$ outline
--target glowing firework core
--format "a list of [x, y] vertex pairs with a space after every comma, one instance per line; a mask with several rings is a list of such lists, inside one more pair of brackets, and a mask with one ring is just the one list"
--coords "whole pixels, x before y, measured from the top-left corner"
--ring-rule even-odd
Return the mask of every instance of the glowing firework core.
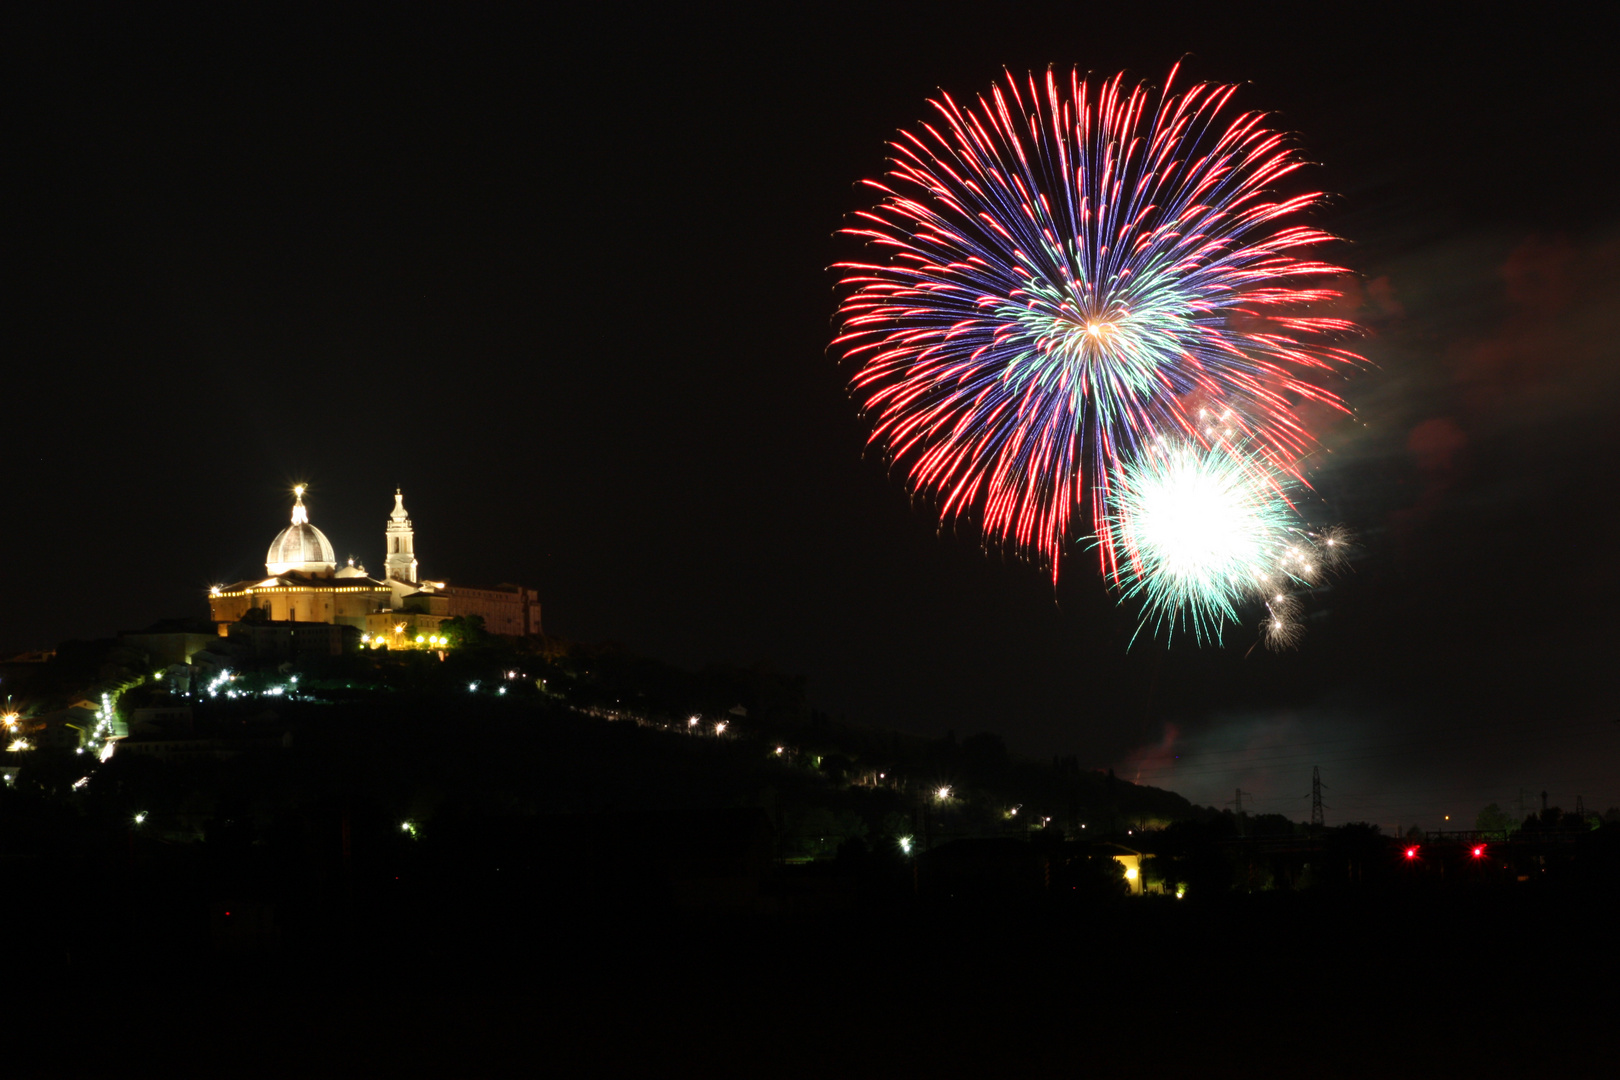
[[1151, 480], [1134, 493], [1130, 538], [1176, 590], [1199, 593], [1210, 589], [1244, 589], [1263, 577], [1255, 569], [1274, 562], [1278, 548], [1287, 540], [1269, 506], [1278, 496], [1257, 476], [1243, 469], [1210, 470], [1203, 467], [1202, 455], [1184, 449], [1170, 455]]
[[1270, 614], [1260, 625], [1262, 640], [1275, 649], [1292, 646], [1299, 636], [1298, 603], [1287, 591], [1289, 583], [1308, 583], [1319, 564], [1314, 541], [1286, 498], [1287, 477], [1258, 457], [1221, 443], [1206, 449], [1188, 442], [1157, 449], [1115, 469], [1116, 506], [1108, 522], [1108, 538], [1123, 554], [1117, 581], [1126, 596], [1144, 597], [1144, 623], [1189, 627], [1198, 638], [1219, 638], [1223, 623], [1237, 620], [1237, 605], [1249, 599], [1261, 599]]

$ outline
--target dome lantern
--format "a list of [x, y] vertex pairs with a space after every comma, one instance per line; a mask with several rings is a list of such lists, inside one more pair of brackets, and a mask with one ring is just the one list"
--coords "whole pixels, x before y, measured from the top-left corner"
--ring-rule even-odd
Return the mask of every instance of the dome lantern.
[[330, 576], [336, 568], [334, 549], [323, 533], [309, 522], [308, 512], [302, 500], [304, 485], [294, 487], [295, 498], [290, 525], [279, 533], [269, 548], [266, 565], [267, 572], [272, 576], [290, 572]]

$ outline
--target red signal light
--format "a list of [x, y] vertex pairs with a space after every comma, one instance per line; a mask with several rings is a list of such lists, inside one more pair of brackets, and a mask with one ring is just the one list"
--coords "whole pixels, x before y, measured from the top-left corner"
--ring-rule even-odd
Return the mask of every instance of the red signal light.
[[1408, 860], [1417, 858], [1419, 848], [1416, 846], [1405, 848], [1405, 858], [1410, 859]]
[[1472, 856], [1475, 858], [1482, 858], [1485, 853], [1485, 845], [1477, 845], [1472, 848]]

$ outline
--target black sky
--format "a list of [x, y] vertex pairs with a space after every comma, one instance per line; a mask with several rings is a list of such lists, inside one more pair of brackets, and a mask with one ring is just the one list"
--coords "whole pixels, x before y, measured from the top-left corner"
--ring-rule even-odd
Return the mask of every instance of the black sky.
[[[425, 573], [470, 583], [521, 580], [541, 589], [547, 629], [575, 639], [612, 639], [683, 665], [762, 661], [806, 677], [817, 705], [857, 720], [925, 732], [994, 730], [1025, 754], [1073, 753], [1213, 803], [1242, 786], [1260, 808], [1300, 815], [1311, 764], [1322, 764], [1336, 817], [1428, 822], [1546, 787], [1557, 802], [1620, 805], [1614, 698], [1616, 309], [1620, 306], [1620, 221], [1612, 202], [1616, 91], [1603, 53], [1615, 27], [1567, 18], [1492, 20], [1470, 10], [1049, 4], [811, 5], [738, 14], [710, 9], [417, 7], [405, 12], [151, 15], [53, 7], [9, 18], [4, 109], [9, 264], [3, 380], [8, 527], [0, 554], [0, 650], [39, 647], [203, 610], [206, 584], [254, 573], [287, 512], [289, 485], [307, 480], [312, 517], [340, 550], [375, 566], [393, 486], [404, 486]], [[829, 341], [835, 262], [858, 251], [836, 235], [896, 129], [922, 120], [937, 89], [970, 96], [999, 74], [1056, 64], [1158, 80], [1182, 56], [1190, 78], [1246, 82], [1240, 104], [1272, 111], [1320, 166], [1309, 181], [1335, 194], [1316, 220], [1350, 242], [1332, 255], [1357, 272], [1369, 367], [1339, 388], [1359, 416], [1324, 426], [1316, 512], [1361, 534], [1363, 557], [1320, 597], [1304, 647], [1290, 656], [1126, 643], [1135, 624], [1079, 556], [1055, 593], [1046, 570], [981, 548], [970, 527], [946, 528], [866, 446]]]

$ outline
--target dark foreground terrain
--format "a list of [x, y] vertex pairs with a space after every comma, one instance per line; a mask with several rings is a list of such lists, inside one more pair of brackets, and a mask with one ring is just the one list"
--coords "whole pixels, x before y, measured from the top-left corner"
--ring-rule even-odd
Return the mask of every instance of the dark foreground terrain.
[[910, 1075], [1465, 1076], [1612, 1075], [1614, 908], [1607, 898], [1526, 886], [1465, 892], [1232, 895], [1200, 903], [1150, 897], [1064, 908], [1047, 902], [958, 906], [951, 899], [796, 919], [593, 910], [479, 883], [421, 904], [357, 903], [279, 931], [271, 945], [221, 929], [222, 910], [151, 920], [146, 932], [111, 934], [92, 919], [70, 938], [15, 940], [6, 969], [9, 1075], [508, 1075], [518, 1071], [579, 1075], [833, 1076]]
[[[454, 653], [450, 662], [390, 657], [326, 687], [297, 694], [244, 678], [242, 696], [195, 701], [180, 730], [134, 733], [105, 765], [62, 745], [23, 752], [0, 797], [0, 1076], [1027, 1076], [1612, 1076], [1620, 825], [1548, 811], [1498, 835], [1391, 839], [1362, 824], [1323, 830], [1194, 808], [1178, 797], [1065, 766], [1013, 762], [986, 736], [921, 744], [817, 722], [732, 679], [710, 694], [706, 735], [610, 707], [655, 680], [578, 672], [568, 698], [493, 675]], [[1140, 881], [1163, 895], [1127, 896], [1126, 865], [1140, 854]], [[704, 701], [696, 684], [664, 696]], [[541, 685], [569, 677], [554, 663]]]

